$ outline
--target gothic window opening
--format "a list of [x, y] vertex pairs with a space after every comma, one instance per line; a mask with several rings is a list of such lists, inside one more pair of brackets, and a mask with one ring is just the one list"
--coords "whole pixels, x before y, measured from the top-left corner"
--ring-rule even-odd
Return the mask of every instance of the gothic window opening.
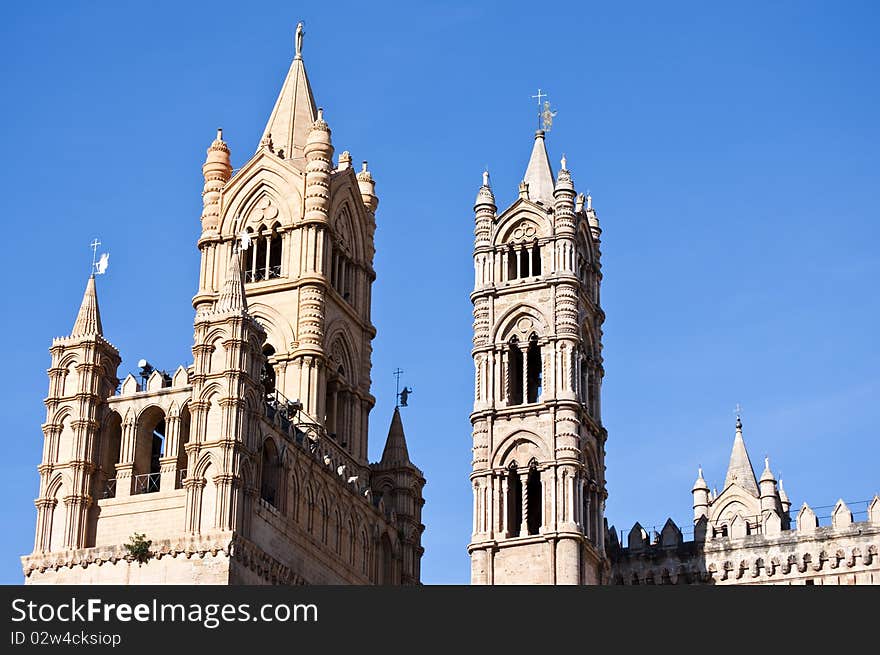
[[523, 244], [515, 245], [510, 243], [507, 247], [507, 280], [522, 279], [541, 275], [541, 254], [539, 245], [536, 241], [530, 244]]
[[250, 247], [242, 257], [242, 265], [246, 283], [250, 283], [277, 278], [281, 276], [281, 270], [283, 250], [283, 239], [279, 231], [281, 226], [277, 223], [270, 228], [260, 225], [255, 234], [250, 227], [245, 229], [250, 241]]
[[268, 279], [272, 279], [281, 277], [282, 252], [282, 238], [278, 231], [280, 225], [276, 223], [273, 227], [269, 237], [268, 254]]
[[518, 260], [517, 255], [512, 245], [508, 247], [507, 258], [508, 269], [507, 272], [507, 279], [512, 280], [518, 278]]
[[279, 472], [280, 469], [277, 450], [274, 443], [271, 439], [267, 439], [264, 443], [262, 451], [261, 468], [260, 496], [262, 500], [277, 508]]
[[153, 406], [145, 410], [138, 418], [135, 444], [133, 494], [139, 494], [156, 492], [160, 491], [160, 461], [165, 453], [166, 437], [166, 424], [164, 412], [158, 407]]
[[533, 334], [530, 338], [527, 353], [527, 403], [533, 403], [538, 402], [542, 388], [542, 365], [541, 350], [537, 336]]
[[523, 355], [519, 345], [519, 339], [514, 335], [509, 342], [508, 369], [509, 386], [508, 387], [508, 401], [509, 405], [518, 405], [523, 403]]
[[351, 260], [350, 256], [346, 247], [341, 241], [337, 241], [333, 246], [330, 261], [330, 276], [331, 287], [347, 302], [352, 305], [354, 304], [354, 286], [356, 274], [356, 268]]
[[542, 511], [543, 507], [542, 488], [539, 472], [537, 468], [537, 463], [533, 460], [530, 465], [527, 481], [527, 490], [528, 518], [527, 525], [529, 535], [538, 535], [542, 523]]
[[508, 473], [508, 492], [507, 497], [508, 519], [508, 534], [511, 538], [520, 536], [521, 525], [522, 521], [522, 484], [518, 474], [516, 464], [512, 463], [509, 468]]
[[266, 344], [263, 349], [263, 354], [266, 359], [261, 372], [260, 382], [263, 386], [266, 397], [273, 396], [276, 388], [276, 375], [273, 363], [270, 360], [276, 351], [270, 344]]
[[189, 441], [190, 425], [190, 413], [186, 406], [180, 411], [177, 461], [176, 466], [176, 471], [175, 488], [182, 488], [183, 484], [183, 479], [187, 476], [188, 460], [188, 456], [186, 450], [186, 446]]
[[112, 412], [102, 432], [102, 458], [101, 463], [103, 487], [98, 490], [98, 498], [114, 497], [116, 492], [116, 465], [119, 461], [121, 449], [121, 441], [122, 431], [120, 415], [116, 412]]

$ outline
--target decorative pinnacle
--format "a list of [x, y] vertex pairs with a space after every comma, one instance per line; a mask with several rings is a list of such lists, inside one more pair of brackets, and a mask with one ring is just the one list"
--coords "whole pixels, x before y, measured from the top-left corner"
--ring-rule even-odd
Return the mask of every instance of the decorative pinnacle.
[[222, 128], [218, 128], [217, 131], [217, 133], [216, 140], [221, 141], [223, 138], [223, 132]]
[[561, 169], [563, 170], [567, 170], [567, 162], [565, 154], [563, 154], [561, 158]]
[[486, 168], [483, 173], [482, 176], [483, 176], [483, 180], [482, 185], [486, 187], [490, 187], [490, 183], [489, 174], [488, 168]]

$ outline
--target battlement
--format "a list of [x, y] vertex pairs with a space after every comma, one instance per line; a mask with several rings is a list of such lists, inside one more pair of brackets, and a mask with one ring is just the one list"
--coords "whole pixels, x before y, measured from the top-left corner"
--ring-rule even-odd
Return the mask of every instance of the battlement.
[[695, 522], [692, 540], [684, 541], [682, 530], [670, 517], [659, 533], [654, 531], [650, 534], [637, 522], [629, 532], [624, 547], [613, 526], [609, 530], [607, 541], [612, 564], [613, 584], [835, 584], [880, 583], [880, 498], [874, 496], [862, 513], [866, 519], [854, 522], [852, 513], [842, 500], [836, 504], [830, 516], [831, 524], [822, 526], [813, 509], [804, 504], [797, 516], [796, 528], [788, 530], [778, 529], [778, 523], [770, 513], [753, 522], [745, 519], [740, 526], [712, 526], [704, 517]]

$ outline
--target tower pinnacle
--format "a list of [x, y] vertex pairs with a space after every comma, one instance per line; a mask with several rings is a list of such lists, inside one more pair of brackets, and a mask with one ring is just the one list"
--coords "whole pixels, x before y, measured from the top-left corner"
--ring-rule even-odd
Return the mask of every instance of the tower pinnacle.
[[79, 310], [70, 337], [98, 336], [103, 336], [102, 326], [96, 291], [95, 278], [93, 273], [89, 278]]

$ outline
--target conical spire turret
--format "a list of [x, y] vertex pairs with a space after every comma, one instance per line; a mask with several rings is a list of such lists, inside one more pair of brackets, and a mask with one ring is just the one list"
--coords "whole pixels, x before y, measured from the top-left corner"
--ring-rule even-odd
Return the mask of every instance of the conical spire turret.
[[219, 296], [216, 308], [218, 312], [239, 312], [243, 313], [247, 311], [247, 301], [244, 289], [239, 252], [237, 246], [233, 248], [233, 252], [228, 264], [227, 275], [224, 287]]
[[304, 150], [310, 129], [318, 116], [318, 112], [302, 58], [302, 43], [304, 32], [299, 22], [296, 33], [296, 52], [261, 139], [261, 144], [272, 143], [275, 151], [301, 169], [305, 169]]
[[553, 204], [553, 195], [555, 184], [544, 140], [544, 130], [537, 130], [533, 148], [523, 181], [528, 185], [528, 198], [534, 202], [539, 202], [548, 207]]
[[380, 464], [385, 467], [412, 466], [409, 456], [399, 408], [395, 408], [386, 442]]
[[743, 439], [741, 419], [738, 415], [736, 423], [736, 433], [724, 484], [725, 488], [734, 483], [755, 496], [759, 496], [757, 481]]
[[95, 275], [90, 275], [80, 307], [71, 332], [70, 337], [103, 336], [103, 331], [97, 297], [95, 281]]

